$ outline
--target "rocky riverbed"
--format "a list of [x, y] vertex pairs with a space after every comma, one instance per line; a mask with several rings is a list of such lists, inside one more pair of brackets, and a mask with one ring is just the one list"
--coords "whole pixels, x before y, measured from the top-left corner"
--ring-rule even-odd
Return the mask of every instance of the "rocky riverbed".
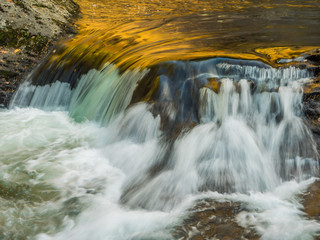
[[78, 17], [80, 10], [78, 5], [71, 0], [0, 0], [0, 93], [0, 105], [3, 107], [7, 106], [12, 95], [22, 78], [27, 75], [40, 60], [59, 39], [66, 38], [75, 33], [76, 28], [73, 24], [75, 19]]

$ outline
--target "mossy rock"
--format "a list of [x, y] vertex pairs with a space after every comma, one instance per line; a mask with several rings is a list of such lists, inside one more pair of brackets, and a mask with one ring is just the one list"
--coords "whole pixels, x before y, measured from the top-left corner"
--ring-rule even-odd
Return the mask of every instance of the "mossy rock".
[[17, 76], [17, 73], [15, 72], [10, 71], [0, 70], [0, 78], [4, 78], [6, 79], [11, 78]]
[[5, 27], [7, 28], [0, 29], [0, 45], [2, 46], [9, 47], [18, 48], [22, 46], [26, 46], [27, 50], [31, 50], [35, 52], [36, 53], [41, 53], [43, 49], [47, 46], [49, 42], [48, 38], [40, 35], [33, 35], [31, 34], [27, 31], [23, 29], [15, 29], [11, 27]]

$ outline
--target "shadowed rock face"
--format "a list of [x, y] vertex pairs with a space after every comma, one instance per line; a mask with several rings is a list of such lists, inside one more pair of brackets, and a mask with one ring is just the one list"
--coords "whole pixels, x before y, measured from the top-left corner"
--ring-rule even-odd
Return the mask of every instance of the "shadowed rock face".
[[74, 28], [70, 25], [79, 12], [79, 6], [71, 0], [66, 1], [56, 0], [41, 1], [29, 0], [17, 0], [11, 1], [1, 0], [0, 11], [1, 15], [0, 26], [0, 105], [7, 106], [8, 102], [22, 77], [31, 70], [34, 66], [53, 44], [56, 41], [62, 36], [66, 34], [74, 33]]
[[320, 49], [317, 49], [309, 53], [305, 54], [304, 61], [313, 66], [314, 72], [314, 80], [308, 84], [304, 87], [303, 104], [303, 110], [305, 117], [305, 121], [310, 129], [314, 133], [314, 137], [317, 143], [318, 151], [320, 150], [320, 53], [319, 55]]
[[316, 78], [310, 85], [306, 86], [305, 91], [303, 98], [304, 107], [303, 108], [306, 119], [306, 122], [314, 134], [316, 142], [317, 140], [318, 149], [319, 151], [320, 137], [319, 138], [320, 130], [320, 118], [319, 120], [320, 114], [320, 91], [318, 86], [320, 78]]
[[[320, 149], [320, 53], [320, 48], [305, 55], [305, 61], [315, 66], [314, 70], [315, 78], [311, 83], [306, 85], [304, 89], [303, 102], [303, 110], [305, 117], [305, 121], [313, 133], [314, 138], [317, 144], [318, 153]], [[305, 193], [302, 198], [302, 202], [305, 212], [309, 218], [319, 221], [320, 219], [320, 181], [317, 180], [309, 187]], [[318, 235], [315, 239], [320, 239]]]

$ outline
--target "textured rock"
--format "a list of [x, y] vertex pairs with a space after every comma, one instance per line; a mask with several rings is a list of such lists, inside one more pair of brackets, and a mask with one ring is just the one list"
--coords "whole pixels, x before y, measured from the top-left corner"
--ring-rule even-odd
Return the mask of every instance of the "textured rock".
[[311, 130], [314, 136], [314, 138], [317, 144], [318, 150], [319, 152], [320, 148], [320, 77], [318, 77], [311, 83], [305, 86], [304, 90], [303, 101], [303, 110], [305, 117], [305, 122]]
[[227, 240], [240, 239], [248, 239], [252, 240], [259, 239], [259, 235], [253, 229], [246, 229], [237, 224], [236, 220], [236, 215], [243, 211], [243, 208], [240, 203], [234, 202], [218, 202], [214, 200], [210, 199], [206, 199], [197, 203], [195, 207], [189, 210], [189, 216], [182, 222], [181, 226], [177, 226], [172, 234], [175, 239], [190, 239], [194, 240], [215, 239]]
[[63, 27], [66, 27], [77, 13], [79, 11], [79, 7], [71, 0], [0, 0], [1, 4], [1, 19], [0, 28], [6, 28], [19, 29], [27, 32], [33, 35], [40, 35], [44, 37], [53, 38], [61, 35], [64, 31]]
[[[302, 197], [303, 200], [302, 203], [304, 207], [304, 211], [306, 212], [308, 218], [312, 219], [319, 222], [320, 218], [320, 180], [317, 180], [308, 188], [306, 192]], [[319, 235], [315, 237], [315, 240], [319, 240], [320, 239], [320, 235]]]
[[310, 186], [305, 194], [304, 193], [303, 200], [304, 210], [308, 215], [311, 218], [318, 221], [320, 220], [320, 180], [317, 180]]
[[0, 0], [0, 12], [1, 16], [0, 23], [0, 106], [7, 106], [14, 91], [21, 80], [34, 67], [53, 45], [53, 43], [63, 36], [75, 33], [75, 28], [72, 23], [79, 13], [79, 6], [71, 0]]
[[317, 49], [312, 52], [308, 54], [307, 53], [306, 60], [307, 60], [312, 63], [318, 65], [320, 65], [320, 49]]

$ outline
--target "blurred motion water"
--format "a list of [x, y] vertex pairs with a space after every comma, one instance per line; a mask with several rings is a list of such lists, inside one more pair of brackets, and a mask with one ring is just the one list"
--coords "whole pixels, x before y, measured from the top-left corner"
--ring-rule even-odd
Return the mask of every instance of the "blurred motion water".
[[239, 204], [241, 211], [233, 211], [232, 222], [245, 231], [253, 229], [261, 239], [313, 239], [320, 231], [320, 223], [305, 217], [299, 197], [319, 175], [319, 155], [312, 135], [302, 118], [302, 87], [314, 77], [314, 70], [306, 65], [284, 64], [277, 62], [283, 58], [291, 59], [318, 46], [320, 39], [320, 1], [302, 1], [213, 1], [143, 0], [132, 2], [121, 0], [116, 1], [78, 0], [84, 15], [79, 20], [79, 34], [58, 46], [28, 77], [15, 94], [9, 109], [1, 109], [0, 117], [0, 239], [120, 240], [125, 239], [207, 239], [203, 232], [194, 227], [182, 238], [174, 234], [179, 225], [183, 228], [192, 208], [204, 199], [210, 199], [231, 208], [231, 203]]
[[142, 0], [137, 2], [119, 1], [97, 1], [79, 0], [78, 2], [83, 8], [83, 18], [79, 21], [81, 32], [75, 42], [87, 45], [97, 44], [100, 51], [105, 47], [105, 51], [117, 54], [116, 59], [121, 63], [129, 61], [130, 63], [144, 66], [160, 62], [165, 60], [194, 59], [201, 57], [231, 56], [240, 58], [261, 59], [272, 62], [284, 57], [291, 57], [296, 51], [301, 52], [319, 45], [320, 39], [319, 25], [320, 21], [320, 4], [318, 0], [308, 1], [264, 1], [252, 0], [248, 1], [240, 0], [227, 1], [223, 0], [219, 1], [205, 0], [169, 1]]

